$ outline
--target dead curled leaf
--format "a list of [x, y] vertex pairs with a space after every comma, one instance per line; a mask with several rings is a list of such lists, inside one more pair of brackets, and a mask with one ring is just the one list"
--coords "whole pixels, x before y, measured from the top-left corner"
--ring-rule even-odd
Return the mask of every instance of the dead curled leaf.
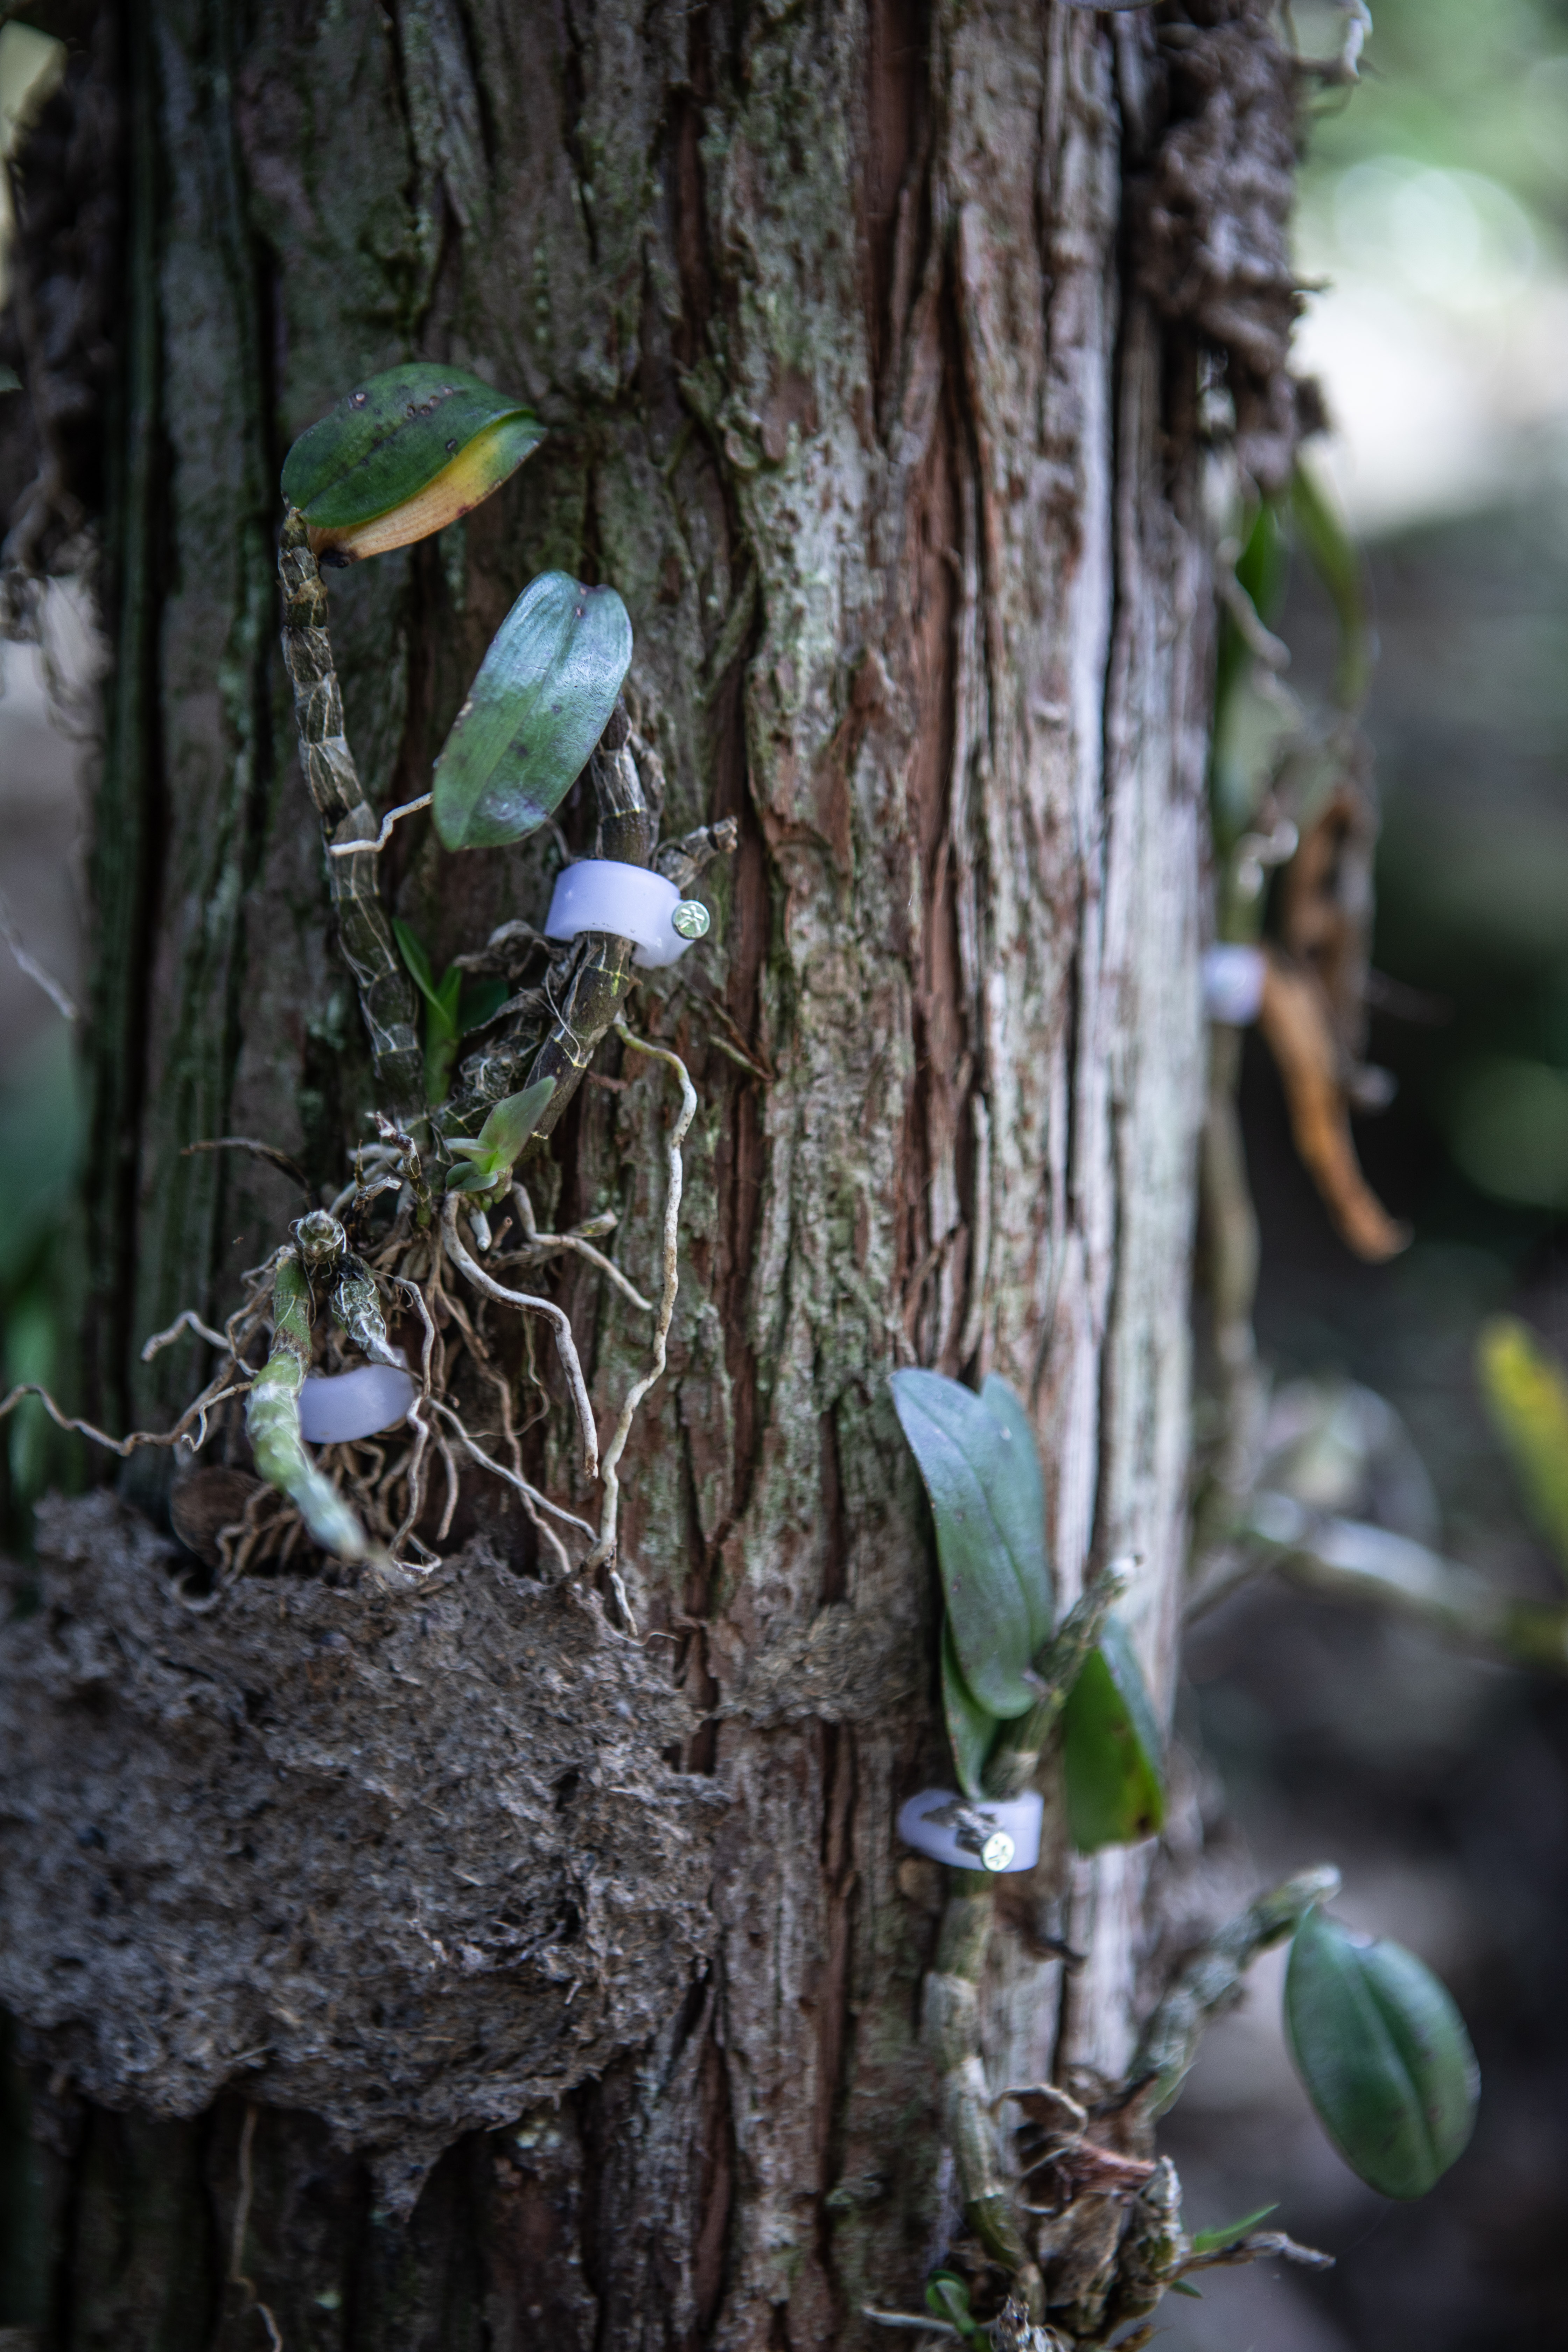
[[1081, 2195], [1121, 2197], [1134, 2195], [1154, 2175], [1155, 2163], [1126, 2155], [1086, 2137], [1089, 2118], [1086, 2110], [1056, 2084], [1015, 2087], [1003, 2095], [1018, 2105], [1024, 2118], [1014, 2136], [1021, 2176], [1017, 2200], [1023, 2210], [1052, 2217], [1062, 2212]]
[[1364, 769], [1370, 756], [1363, 739], [1356, 738], [1344, 773], [1328, 793], [1311, 821], [1303, 824], [1298, 849], [1281, 872], [1278, 891], [1280, 940], [1296, 965], [1310, 968], [1321, 980], [1342, 1050], [1353, 1061], [1360, 1059], [1364, 1044], [1369, 937], [1373, 899], [1373, 866], [1377, 830], [1375, 816], [1358, 767]]
[[1409, 1229], [1391, 1218], [1368, 1186], [1359, 1166], [1350, 1131], [1347, 1092], [1341, 1075], [1341, 1053], [1330, 1006], [1320, 979], [1292, 964], [1273, 948], [1268, 950], [1258, 1025], [1279, 1067], [1287, 1096], [1293, 1140], [1325, 1203], [1337, 1232], [1353, 1252], [1368, 1262], [1382, 1263], [1402, 1251], [1410, 1240]]

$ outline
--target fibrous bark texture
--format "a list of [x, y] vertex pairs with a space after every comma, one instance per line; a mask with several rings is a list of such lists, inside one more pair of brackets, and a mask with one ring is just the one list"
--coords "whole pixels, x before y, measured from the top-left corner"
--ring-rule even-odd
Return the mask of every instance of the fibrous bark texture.
[[[334, 1183], [374, 1103], [351, 983], [331, 946], [321, 853], [292, 748], [272, 593], [278, 464], [286, 444], [366, 372], [414, 354], [451, 360], [532, 401], [552, 434], [510, 486], [438, 541], [342, 574], [331, 601], [348, 731], [373, 805], [415, 796], [498, 622], [531, 575], [555, 564], [618, 587], [637, 630], [627, 702], [668, 778], [664, 832], [738, 818], [710, 940], [633, 998], [634, 1024], [679, 1050], [697, 1079], [670, 1363], [622, 1463], [621, 1565], [652, 1677], [691, 1710], [657, 1787], [679, 1821], [693, 1778], [720, 1791], [705, 1955], [663, 2007], [688, 1913], [662, 1924], [649, 1984], [600, 1986], [590, 2081], [442, 2164], [395, 2259], [315, 2124], [262, 2114], [244, 2259], [288, 2347], [809, 2349], [874, 2342], [864, 2303], [910, 2304], [955, 2218], [917, 2017], [942, 1896], [938, 1871], [896, 1845], [897, 1804], [947, 1769], [933, 1699], [936, 1599], [927, 1523], [886, 1388], [898, 1364], [1006, 1375], [1036, 1415], [1062, 1605], [1097, 1559], [1130, 1562], [1129, 1620], [1157, 1692], [1170, 1692], [1183, 1547], [1194, 1146], [1204, 1096], [1198, 978], [1210, 606], [1198, 394], [1240, 352], [1269, 385], [1281, 295], [1273, 263], [1289, 86], [1252, 0], [1111, 17], [1043, 0], [766, 0], [749, 7], [616, 0], [397, 0], [387, 7], [163, 0], [127, 11], [115, 84], [126, 151], [124, 355], [108, 564], [118, 660], [100, 800], [94, 1365], [103, 1412], [168, 1413], [193, 1384], [195, 1340], [140, 1366], [134, 1344], [191, 1302], [221, 1315], [297, 1203], [261, 1163], [181, 1150], [199, 1137], [258, 1136]], [[224, 2278], [237, 2188], [234, 2108], [205, 2125], [65, 2124], [58, 2344], [146, 2343], [256, 2347], [258, 2315]], [[1148, 1853], [1073, 1861], [1057, 1827], [1037, 1872], [1005, 1884], [983, 2024], [993, 2089], [1071, 2066], [1113, 2080], [1134, 2048]], [[613, 1049], [562, 1120], [542, 1174], [553, 1224], [616, 1208], [620, 1263], [656, 1288], [667, 1095]], [[374, 1676], [405, 1656], [410, 1603], [228, 1594], [179, 1642], [229, 1691], [310, 1713], [301, 1643], [331, 1619]], [[383, 857], [384, 886], [441, 967], [508, 918], [542, 919], [554, 845], [450, 857], [411, 819]], [[457, 1655], [487, 1611], [517, 1654], [540, 1610], [527, 1544], [458, 1520], [472, 1549], [434, 1605]], [[644, 1360], [637, 1314], [578, 1258], [558, 1280], [604, 1422]], [[535, 1479], [583, 1508], [561, 1400], [529, 1437]], [[138, 2135], [161, 2129], [184, 2189], [172, 2214], [137, 2197]], [[455, 1724], [456, 1695], [407, 1687], [409, 1724]], [[410, 1859], [395, 1935], [416, 1934], [426, 1863]], [[574, 2076], [563, 2045], [518, 2066], [542, 2089]], [[1233, 63], [1251, 76], [1208, 170]], [[1065, 1934], [1086, 1960], [1066, 1981], [1050, 1948]]]

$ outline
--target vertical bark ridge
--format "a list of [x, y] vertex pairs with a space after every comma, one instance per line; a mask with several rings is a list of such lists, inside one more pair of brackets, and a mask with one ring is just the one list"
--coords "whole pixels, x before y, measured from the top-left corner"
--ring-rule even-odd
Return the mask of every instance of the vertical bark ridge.
[[129, 1351], [136, 1237], [138, 1144], [146, 1091], [142, 1051], [152, 917], [153, 801], [158, 735], [155, 650], [161, 583], [159, 505], [161, 485], [156, 99], [151, 28], [144, 9], [128, 10], [122, 35], [126, 145], [126, 269], [132, 323], [123, 353], [117, 458], [109, 465], [108, 613], [114, 639], [115, 674], [107, 704], [105, 755], [99, 793], [89, 882], [100, 941], [91, 999], [89, 1130], [103, 1159], [88, 1191], [89, 1305], [83, 1359], [88, 1412], [111, 1423], [129, 1411]]
[[[272, 613], [263, 371], [256, 343], [260, 296], [245, 226], [230, 107], [229, 27], [198, 8], [161, 12], [153, 33], [165, 192], [160, 257], [163, 425], [171, 453], [165, 521], [177, 558], [159, 621], [160, 783], [167, 807], [150, 1027], [143, 1045], [150, 1115], [142, 1142], [134, 1336], [163, 1325], [188, 1302], [210, 1307], [226, 1171], [218, 1156], [180, 1157], [184, 1143], [224, 1130], [237, 1044], [236, 1013], [243, 985], [243, 894], [253, 872], [257, 811], [268, 791], [268, 677]], [[163, 1414], [188, 1392], [195, 1351], [182, 1345], [135, 1377], [132, 1410]], [[174, 342], [193, 313], [207, 321], [202, 365], [182, 364]]]

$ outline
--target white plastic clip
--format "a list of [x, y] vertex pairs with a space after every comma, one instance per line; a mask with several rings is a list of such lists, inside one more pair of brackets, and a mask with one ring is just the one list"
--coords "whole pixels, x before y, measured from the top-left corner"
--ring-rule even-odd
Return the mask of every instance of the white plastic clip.
[[311, 1444], [352, 1442], [379, 1434], [402, 1423], [420, 1391], [411, 1374], [384, 1364], [364, 1365], [340, 1375], [308, 1375], [300, 1392], [300, 1435]]
[[926, 1790], [905, 1802], [896, 1818], [899, 1835], [914, 1849], [952, 1867], [1000, 1874], [1026, 1872], [1036, 1866], [1039, 1856], [1044, 1805], [1040, 1793], [1028, 1790], [1017, 1799], [971, 1801], [950, 1790]]
[[1261, 1005], [1268, 961], [1261, 948], [1237, 944], [1215, 944], [1205, 950], [1203, 960], [1203, 983], [1205, 1012], [1209, 1020], [1227, 1026], [1247, 1026], [1257, 1020]]
[[558, 876], [544, 928], [545, 938], [566, 941], [585, 931], [607, 933], [637, 941], [636, 965], [647, 970], [672, 964], [709, 926], [708, 910], [697, 900], [683, 900], [675, 885], [654, 870], [609, 860], [586, 859], [566, 866]]

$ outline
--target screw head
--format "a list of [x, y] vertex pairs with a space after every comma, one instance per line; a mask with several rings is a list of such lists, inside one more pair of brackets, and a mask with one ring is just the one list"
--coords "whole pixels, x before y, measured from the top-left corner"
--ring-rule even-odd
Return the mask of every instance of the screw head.
[[675, 930], [684, 940], [693, 941], [705, 936], [710, 928], [710, 914], [705, 905], [696, 900], [683, 899], [673, 908], [670, 920]]
[[1016, 1849], [1014, 1840], [1005, 1831], [996, 1830], [986, 1839], [980, 1856], [983, 1865], [988, 1872], [998, 1873], [1005, 1871], [1013, 1861]]

